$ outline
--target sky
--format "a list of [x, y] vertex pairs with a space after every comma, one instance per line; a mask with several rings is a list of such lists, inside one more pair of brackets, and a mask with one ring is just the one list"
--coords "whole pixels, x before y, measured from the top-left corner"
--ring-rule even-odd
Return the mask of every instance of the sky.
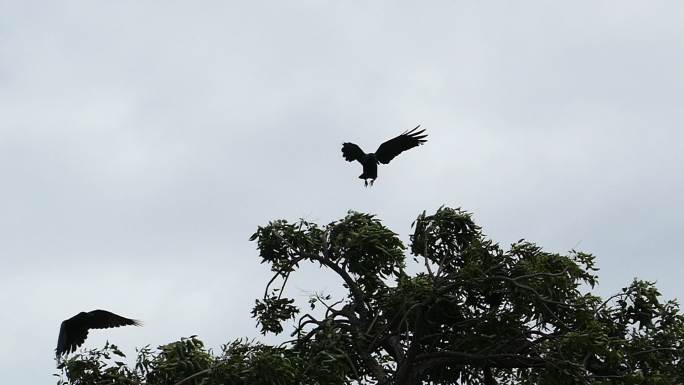
[[[196, 333], [212, 349], [241, 336], [277, 342], [281, 337], [261, 337], [249, 312], [270, 276], [248, 236], [270, 220], [303, 218], [323, 224], [343, 217], [349, 209], [374, 213], [407, 242], [412, 220], [424, 210], [434, 211], [442, 204], [469, 210], [488, 236], [505, 246], [523, 237], [559, 254], [575, 249], [596, 254], [600, 270], [599, 294], [608, 295], [638, 278], [656, 281], [665, 298], [681, 298], [684, 284], [679, 275], [684, 227], [684, 130], [684, 5], [681, 1], [583, 0], [568, 2], [528, 1], [200, 1], [0, 1], [0, 330], [0, 372], [8, 385], [54, 383], [54, 353], [60, 322], [76, 313], [101, 308], [144, 321], [145, 326], [91, 332], [85, 347], [101, 347], [107, 339], [132, 356], [137, 346], [158, 346]], [[363, 188], [360, 165], [343, 161], [340, 144], [350, 140], [371, 153], [381, 142], [419, 124], [427, 130], [429, 142], [380, 167], [375, 187]], [[339, 292], [340, 284], [314, 266], [304, 268], [291, 282], [288, 294], [304, 302], [313, 291]]]

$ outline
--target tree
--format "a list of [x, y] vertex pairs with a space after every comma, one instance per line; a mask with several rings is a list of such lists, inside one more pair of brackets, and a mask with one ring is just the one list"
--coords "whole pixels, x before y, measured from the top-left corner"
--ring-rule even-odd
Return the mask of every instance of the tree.
[[[104, 362], [107, 349], [83, 354], [62, 363], [64, 383], [85, 384], [85, 375], [95, 375], [114, 384], [230, 384], [342, 384], [363, 383], [411, 385], [426, 384], [678, 384], [684, 381], [683, 352], [684, 320], [675, 301], [662, 301], [654, 283], [636, 280], [606, 301], [590, 293], [597, 282], [594, 256], [573, 250], [565, 255], [547, 252], [535, 244], [520, 239], [507, 250], [485, 237], [470, 215], [458, 209], [442, 208], [432, 215], [421, 214], [414, 223], [408, 250], [423, 271], [411, 275], [406, 272], [406, 246], [374, 216], [350, 211], [345, 218], [322, 227], [303, 220], [293, 224], [279, 219], [259, 228], [250, 240], [256, 241], [261, 261], [269, 264], [274, 274], [262, 299], [257, 300], [252, 313], [264, 333], [282, 333], [289, 322], [295, 320], [291, 340], [277, 347], [239, 340], [225, 346], [219, 356], [208, 353], [194, 337], [161, 347], [157, 352], [143, 349], [133, 370], [122, 364]], [[341, 299], [317, 294], [310, 299], [310, 312], [303, 312], [285, 293], [289, 279], [303, 263], [315, 263], [337, 275], [346, 293]], [[108, 370], [122, 379], [113, 379]]]

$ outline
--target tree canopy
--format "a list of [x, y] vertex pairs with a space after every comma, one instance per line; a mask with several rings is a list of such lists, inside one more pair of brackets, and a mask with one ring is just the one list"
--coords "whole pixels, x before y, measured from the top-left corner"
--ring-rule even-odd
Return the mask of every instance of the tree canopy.
[[[139, 349], [135, 365], [129, 366], [116, 357], [124, 356], [115, 345], [79, 353], [59, 363], [59, 384], [169, 384], [381, 384], [413, 385], [422, 384], [678, 384], [684, 381], [683, 347], [684, 319], [676, 301], [664, 301], [653, 283], [636, 279], [619, 292], [605, 299], [591, 293], [598, 281], [594, 255], [576, 251], [561, 254], [549, 252], [523, 239], [505, 249], [486, 237], [467, 212], [443, 206], [432, 215], [420, 214], [413, 224], [408, 247], [374, 215], [350, 211], [343, 219], [323, 226], [303, 220], [293, 223], [280, 219], [258, 228], [251, 240], [256, 242], [261, 262], [269, 265], [274, 275], [251, 311], [263, 334], [289, 332], [292, 339], [276, 346], [241, 339], [228, 343], [217, 353], [207, 350], [195, 336], [152, 349], [148, 347]], [[313, 263], [336, 275], [345, 293], [340, 299], [321, 294], [311, 296], [309, 307], [302, 309], [286, 295], [288, 282], [303, 263]], [[405, 264], [410, 257], [422, 267], [410, 275]]]

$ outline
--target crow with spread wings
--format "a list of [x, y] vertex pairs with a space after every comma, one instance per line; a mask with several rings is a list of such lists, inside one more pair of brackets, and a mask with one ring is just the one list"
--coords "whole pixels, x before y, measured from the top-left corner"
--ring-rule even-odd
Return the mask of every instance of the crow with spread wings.
[[342, 151], [344, 159], [350, 162], [355, 160], [361, 163], [363, 167], [363, 172], [358, 178], [363, 179], [366, 187], [369, 179], [371, 187], [377, 177], [377, 167], [378, 163], [387, 164], [394, 158], [401, 153], [414, 147], [421, 145], [426, 142], [427, 134], [423, 134], [426, 129], [418, 130], [419, 126], [383, 143], [379, 146], [375, 153], [366, 154], [358, 145], [349, 142], [343, 143]]
[[75, 351], [77, 347], [81, 346], [87, 337], [89, 329], [103, 329], [130, 325], [141, 326], [142, 322], [135, 320], [126, 318], [104, 310], [95, 310], [88, 312], [81, 312], [74, 316], [62, 322], [60, 329], [56, 351], [57, 358], [63, 355]]

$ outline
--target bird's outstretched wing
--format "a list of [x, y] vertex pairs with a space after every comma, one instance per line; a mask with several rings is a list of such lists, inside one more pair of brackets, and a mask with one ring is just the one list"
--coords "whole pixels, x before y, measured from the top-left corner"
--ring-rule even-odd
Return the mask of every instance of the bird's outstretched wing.
[[141, 326], [142, 324], [140, 321], [126, 318], [104, 310], [95, 310], [87, 313], [88, 316], [86, 326], [89, 329], [100, 329], [117, 327], [130, 325]]
[[426, 129], [415, 131], [421, 126], [419, 125], [413, 129], [402, 134], [381, 144], [376, 151], [375, 155], [378, 161], [384, 164], [389, 163], [394, 158], [402, 152], [422, 144], [426, 141], [427, 134], [423, 134]]
[[56, 351], [56, 357], [75, 351], [78, 346], [82, 345], [86, 338], [87, 338], [88, 332], [87, 328], [82, 328], [77, 323], [73, 323], [73, 319], [65, 320], [61, 324]]
[[343, 156], [346, 160], [350, 162], [355, 160], [361, 162], [366, 155], [361, 148], [357, 145], [353, 143], [345, 142], [343, 145], [342, 150]]
[[83, 344], [88, 335], [88, 329], [100, 329], [132, 325], [139, 326], [143, 325], [140, 321], [126, 318], [104, 310], [96, 310], [86, 313], [80, 313], [73, 317], [62, 322], [60, 329], [56, 351], [57, 357], [74, 351]]

